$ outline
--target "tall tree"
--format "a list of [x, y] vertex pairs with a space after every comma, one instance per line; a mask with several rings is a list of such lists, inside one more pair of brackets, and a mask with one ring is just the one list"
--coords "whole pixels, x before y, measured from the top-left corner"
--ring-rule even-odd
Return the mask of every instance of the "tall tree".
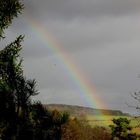
[[[30, 102], [30, 98], [32, 95], [36, 95], [38, 93], [35, 89], [36, 84], [35, 80], [28, 80], [24, 77], [22, 68], [21, 64], [23, 60], [19, 58], [19, 53], [22, 48], [21, 45], [21, 41], [22, 43], [24, 37], [20, 35], [17, 39], [8, 45], [2, 50], [0, 52], [0, 136], [2, 140], [8, 140], [12, 139], [13, 136], [19, 135], [20, 128], [22, 128], [27, 121], [28, 119], [28, 114]], [[5, 38], [4, 34], [4, 30], [11, 24], [13, 19], [18, 16], [23, 8], [23, 4], [18, 0], [1, 0], [0, 3], [0, 39], [4, 39]]]
[[20, 15], [22, 8], [23, 10], [23, 4], [19, 1], [21, 0], [0, 0], [0, 37], [3, 38], [4, 30], [11, 24], [13, 19], [18, 16], [19, 13]]
[[[6, 46], [5, 49], [0, 51], [0, 135], [1, 139], [6, 140], [10, 140], [12, 136], [15, 131], [15, 124], [14, 126], [16, 116], [15, 112], [16, 106], [15, 108], [14, 97], [14, 89], [12, 85], [12, 80], [14, 77], [16, 72], [21, 71], [18, 69], [17, 71], [18, 65], [15, 65], [15, 60], [18, 56], [18, 53], [21, 48], [20, 42], [22, 41], [23, 37], [21, 36], [19, 36], [14, 42]], [[11, 24], [14, 17], [17, 17], [23, 8], [23, 6], [19, 0], [0, 0], [0, 39], [3, 39], [4, 37], [4, 30]], [[11, 77], [12, 73], [14, 75]]]
[[[23, 73], [22, 64], [22, 60], [20, 57], [21, 43], [24, 37], [21, 34], [16, 40], [9, 44], [4, 49], [0, 50], [0, 140], [26, 140], [24, 139], [37, 140], [41, 139], [44, 140], [48, 139], [57, 140], [61, 140], [61, 125], [67, 121], [70, 116], [66, 113], [62, 114], [57, 111], [49, 112], [43, 107], [41, 103], [31, 104], [31, 96], [37, 95], [39, 93], [36, 89], [36, 81], [31, 79], [26, 79]], [[23, 7], [22, 3], [18, 0], [0, 0], [0, 40], [5, 38], [4, 34], [4, 30], [12, 23], [12, 20], [20, 14]]]

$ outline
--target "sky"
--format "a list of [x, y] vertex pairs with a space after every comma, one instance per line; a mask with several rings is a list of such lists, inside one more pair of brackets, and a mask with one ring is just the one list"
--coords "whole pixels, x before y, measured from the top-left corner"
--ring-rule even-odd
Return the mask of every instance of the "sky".
[[[137, 106], [137, 102], [132, 98], [131, 94], [140, 90], [140, 22], [140, 4], [139, 0], [32, 0], [24, 0], [25, 8], [22, 15], [13, 21], [12, 25], [6, 32], [7, 38], [4, 42], [9, 42], [15, 39], [17, 35], [22, 34], [26, 35], [23, 44], [23, 49], [20, 55], [24, 58], [23, 67], [26, 76], [30, 78], [35, 78], [37, 82], [37, 88], [40, 93], [35, 99], [40, 100], [45, 104], [54, 103], [87, 106], [94, 107], [91, 102], [98, 102], [98, 104], [103, 106], [96, 106], [111, 109], [117, 109], [134, 114], [138, 112], [130, 106]], [[51, 38], [53, 48], [59, 45], [64, 51], [59, 53], [67, 55], [66, 59], [71, 59], [71, 63], [75, 66], [88, 81], [94, 89], [93, 95], [97, 95], [100, 100], [92, 99], [90, 101], [83, 96], [77, 88], [77, 86], [71, 71], [66, 69], [66, 65], [70, 65], [68, 60], [63, 61], [63, 58], [59, 57], [57, 51], [52, 51], [46, 43], [50, 40], [48, 37], [42, 39], [41, 34], [31, 26], [31, 21], [38, 24]]]

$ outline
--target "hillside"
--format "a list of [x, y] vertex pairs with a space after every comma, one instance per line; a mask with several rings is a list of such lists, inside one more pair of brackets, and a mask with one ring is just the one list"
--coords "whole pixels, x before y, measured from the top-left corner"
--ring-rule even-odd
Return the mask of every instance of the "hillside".
[[80, 106], [72, 105], [56, 104], [47, 104], [45, 105], [44, 105], [47, 109], [52, 110], [57, 109], [55, 110], [61, 111], [65, 111], [69, 113], [73, 116], [77, 116], [92, 115], [99, 115], [100, 113], [100, 112], [104, 115], [111, 115], [118, 116], [129, 115], [127, 114], [126, 114], [119, 110], [115, 110], [99, 109], [95, 109], [93, 108]]

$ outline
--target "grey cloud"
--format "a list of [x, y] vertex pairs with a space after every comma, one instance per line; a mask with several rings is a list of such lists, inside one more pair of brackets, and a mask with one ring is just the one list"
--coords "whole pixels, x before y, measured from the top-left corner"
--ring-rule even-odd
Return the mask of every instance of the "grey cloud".
[[25, 74], [29, 77], [34, 78], [38, 81], [39, 89], [46, 88], [51, 88], [57, 90], [65, 89], [69, 90], [71, 89], [75, 90], [76, 89], [75, 82], [74, 84], [71, 78], [73, 78], [69, 75], [69, 71], [66, 70], [65, 64], [62, 64], [61, 60], [57, 60], [60, 58], [54, 58], [54, 56], [48, 56], [50, 57], [34, 58], [35, 59], [29, 58], [24, 58], [24, 66]]
[[[82, 50], [94, 48], [98, 49], [103, 48], [108, 48], [112, 43], [112, 48], [116, 47], [113, 44], [117, 43], [121, 45], [126, 42], [131, 42], [127, 44], [131, 44], [132, 41], [137, 41], [140, 39], [139, 36], [140, 29], [139, 27], [140, 21], [140, 17], [138, 16], [125, 16], [127, 17], [110, 18], [106, 18], [99, 21], [95, 23], [92, 20], [88, 21], [84, 21], [82, 22], [78, 20], [67, 23], [61, 21], [61, 22], [52, 23], [52, 22], [45, 24], [43, 28], [47, 28], [46, 33], [51, 32], [50, 36], [52, 36], [52, 39], [57, 40], [55, 43], [53, 47], [56, 47], [58, 43], [59, 44], [64, 48], [66, 52], [70, 52], [73, 53], [78, 51], [82, 51]], [[48, 45], [44, 44], [43, 40], [39, 38], [38, 37], [37, 32], [36, 34], [30, 30], [29, 31], [25, 37], [25, 56], [30, 57], [41, 57], [50, 55], [50, 51], [47, 46]]]
[[44, 19], [46, 17], [48, 20], [53, 19], [63, 19], [65, 20], [77, 18], [98, 18], [104, 16], [111, 16], [125, 15], [123, 14], [127, 15], [135, 13], [140, 12], [139, 5], [139, 0], [96, 0], [72, 0], [48, 0], [41, 0], [39, 1], [35, 1], [33, 2], [29, 1], [25, 2], [25, 6], [28, 12], [32, 15], [33, 14], [36, 18], [37, 16], [41, 17], [41, 15]]
[[[81, 96], [82, 95], [80, 95], [74, 91], [72, 90], [57, 90], [59, 91], [52, 89], [42, 89], [40, 92], [42, 93], [40, 94], [33, 99], [38, 100], [40, 99], [43, 103], [48, 104], [52, 103], [65, 104], [69, 104], [85, 106], [85, 102]], [[77, 101], [78, 99], [78, 103]]]
[[23, 46], [22, 56], [24, 60], [23, 68], [26, 76], [30, 78], [34, 78], [37, 80], [40, 93], [36, 98], [48, 103], [62, 103], [86, 105], [85, 100], [80, 98], [80, 94], [77, 90], [77, 85], [70, 76], [65, 66], [66, 64], [58, 57], [56, 53], [51, 51], [47, 46], [47, 45], [38, 34], [34, 32], [28, 24], [27, 16], [32, 18], [40, 22], [40, 26], [43, 26], [47, 33], [50, 32], [50, 37], [52, 34], [52, 39], [57, 40], [55, 45], [60, 44], [63, 49], [65, 49], [67, 56], [67, 60], [71, 57], [73, 61], [72, 64], [76, 66], [91, 83], [91, 84], [97, 88], [97, 94], [102, 98], [109, 108], [113, 108], [127, 110], [125, 106], [125, 99], [132, 100], [128, 99], [129, 93], [139, 89], [139, 80], [137, 77], [140, 71], [139, 59], [140, 60], [139, 54], [140, 50], [139, 48], [140, 40], [140, 15], [139, 0], [65, 0], [33, 0], [35, 1], [24, 0], [25, 4], [25, 13], [17, 19], [15, 19], [13, 25], [5, 32], [8, 36], [6, 43], [14, 40], [17, 35], [21, 34], [25, 34], [25, 41], [23, 42]]
[[90, 78], [93, 79], [93, 83], [101, 83], [109, 86], [109, 88], [114, 87], [116, 87], [116, 89], [125, 89], [134, 88], [139, 88], [138, 76], [139, 74], [140, 69], [139, 60], [139, 53], [140, 49], [138, 44], [140, 44], [134, 40], [134, 41], [130, 43], [130, 42], [118, 44], [117, 43], [108, 45], [108, 48], [104, 48], [97, 50], [93, 48], [94, 49], [87, 50], [79, 53], [79, 54], [76, 58], [76, 53], [73, 57], [77, 59], [75, 59], [75, 63], [78, 64], [86, 75], [89, 75]]
[[[103, 44], [127, 41], [133, 40], [136, 36], [138, 40], [138, 36], [140, 29], [139, 30], [140, 16], [138, 15], [129, 14], [129, 12], [135, 11], [137, 6], [139, 7], [137, 0], [132, 1], [130, 0], [117, 1], [115, 0], [93, 0], [95, 1], [90, 0], [86, 1], [82, 0], [71, 1], [61, 0], [49, 0], [33, 1], [35, 2], [29, 1], [25, 1], [25, 11], [29, 17], [35, 14], [34, 18], [41, 23], [44, 22], [41, 26], [43, 25], [45, 30], [47, 27], [46, 33], [48, 29], [52, 34], [52, 39], [54, 35], [54, 38], [68, 51], [75, 51], [80, 49], [97, 48], [105, 46]], [[29, 25], [25, 15], [20, 18], [20, 19], [17, 23], [13, 24], [13, 25], [10, 29], [11, 32], [15, 33], [15, 32], [19, 33], [24, 34], [30, 39], [25, 39], [25, 46], [27, 41], [31, 43], [27, 45], [25, 50], [25, 54], [30, 57], [35, 56], [41, 56], [46, 55], [46, 50], [39, 46], [45, 46], [45, 44], [39, 42], [41, 41], [36, 34], [32, 32]], [[108, 16], [105, 13], [107, 12], [102, 12], [102, 14], [105, 14], [103, 17], [97, 20], [93, 18], [96, 13], [98, 18], [99, 18], [98, 12], [93, 12], [92, 10], [102, 11], [103, 9], [107, 10], [109, 14], [113, 14], [114, 8], [119, 10], [115, 12], [121, 12], [117, 17], [113, 15], [112, 17]], [[67, 13], [67, 9], [68, 9], [75, 13], [71, 16], [75, 19], [66, 21], [62, 20], [62, 18], [69, 17], [70, 12]], [[90, 14], [93, 14], [93, 17], [87, 20], [84, 17], [86, 13], [86, 9]], [[43, 19], [40, 20], [41, 15], [40, 17], [37, 13], [42, 13]], [[122, 15], [124, 10], [128, 11], [126, 15]], [[74, 11], [80, 7], [81, 12]], [[35, 38], [34, 41], [30, 41], [31, 38]], [[53, 21], [48, 19], [53, 17]], [[94, 6], [90, 11], [90, 7]]]
[[109, 18], [104, 18], [95, 23], [94, 22], [93, 20], [86, 21], [82, 21], [84, 22], [78, 20], [71, 22], [69, 22], [69, 24], [62, 22], [52, 23], [51, 25], [49, 24], [46, 25], [53, 34], [59, 41], [65, 49], [69, 51], [72, 50], [76, 51], [74, 50], [93, 48], [107, 47], [107, 45], [119, 42], [121, 43], [135, 40], [139, 40], [139, 36], [140, 28], [139, 29], [140, 20], [139, 16], [125, 16], [127, 17]]

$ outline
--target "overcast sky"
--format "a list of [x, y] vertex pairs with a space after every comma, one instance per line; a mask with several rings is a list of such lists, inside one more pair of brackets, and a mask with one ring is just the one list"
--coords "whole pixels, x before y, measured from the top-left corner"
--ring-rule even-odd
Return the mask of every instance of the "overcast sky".
[[140, 71], [140, 4], [139, 0], [26, 0], [25, 2], [24, 0], [25, 8], [22, 15], [14, 21], [11, 27], [7, 30], [6, 35], [8, 35], [8, 41], [13, 40], [18, 34], [25, 34], [24, 47], [22, 51], [22, 56], [24, 59], [24, 69], [26, 76], [37, 79], [39, 92], [41, 93], [36, 97], [44, 103], [55, 103], [80, 105], [87, 106], [91, 106], [81, 97], [81, 93], [75, 89], [76, 86], [74, 81], [65, 71], [65, 64], [57, 59], [55, 52], [50, 52], [46, 45], [36, 33], [31, 28], [28, 23], [28, 19], [30, 17], [36, 21], [40, 22], [43, 27], [51, 34], [52, 38], [58, 41], [72, 59], [75, 65], [86, 77], [92, 86], [96, 88], [96, 93], [105, 106], [105, 107], [113, 109], [120, 109], [126, 112], [131, 112], [136, 113], [136, 111], [126, 105], [126, 101], [130, 105], [135, 103], [129, 93], [140, 90], [140, 77], [139, 79]]

